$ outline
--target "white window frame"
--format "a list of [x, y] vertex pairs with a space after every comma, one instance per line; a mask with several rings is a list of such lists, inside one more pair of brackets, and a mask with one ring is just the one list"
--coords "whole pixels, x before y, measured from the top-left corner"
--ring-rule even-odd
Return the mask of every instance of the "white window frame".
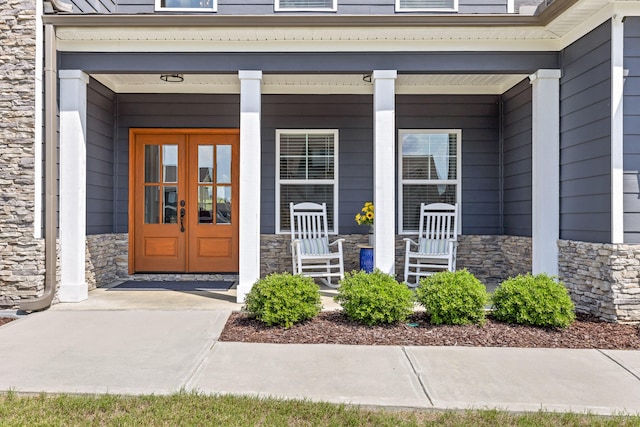
[[160, 11], [183, 12], [201, 12], [206, 13], [217, 12], [218, 0], [212, 0], [212, 8], [182, 8], [162, 7], [161, 4], [162, 0], [155, 0], [155, 11]]
[[[457, 229], [459, 234], [461, 234], [462, 228], [462, 135], [462, 129], [398, 129], [398, 190], [397, 194], [398, 206], [398, 226], [399, 234], [404, 235], [408, 235], [417, 234], [419, 230], [404, 230], [403, 215], [403, 186], [406, 184], [421, 185], [456, 185], [456, 200], [458, 207], [458, 225]], [[452, 133], [456, 134], [456, 180], [438, 180], [416, 179], [403, 179], [403, 161], [402, 144], [403, 136], [409, 134], [450, 134]]]
[[457, 12], [459, 7], [459, 0], [453, 0], [453, 8], [402, 8], [400, 5], [400, 0], [395, 0], [395, 12]]
[[288, 8], [280, 6], [280, 0], [275, 0], [274, 7], [274, 12], [337, 12], [337, 0], [332, 0], [332, 8]]
[[[291, 230], [281, 230], [280, 194], [281, 184], [296, 184], [300, 185], [329, 184], [333, 185], [333, 228], [328, 229], [328, 234], [338, 234], [339, 202], [338, 180], [339, 174], [339, 133], [338, 129], [276, 129], [276, 187], [275, 208], [276, 234], [289, 234]], [[334, 176], [332, 180], [324, 179], [299, 179], [293, 180], [280, 178], [280, 141], [281, 135], [292, 133], [299, 134], [303, 133], [308, 134], [333, 134], [334, 140]]]

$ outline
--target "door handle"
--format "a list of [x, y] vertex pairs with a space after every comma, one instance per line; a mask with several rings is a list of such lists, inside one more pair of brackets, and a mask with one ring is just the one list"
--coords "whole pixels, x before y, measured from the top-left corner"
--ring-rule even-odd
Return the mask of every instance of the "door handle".
[[185, 231], [184, 224], [184, 220], [185, 214], [186, 212], [184, 207], [183, 206], [180, 210], [180, 231], [184, 233]]

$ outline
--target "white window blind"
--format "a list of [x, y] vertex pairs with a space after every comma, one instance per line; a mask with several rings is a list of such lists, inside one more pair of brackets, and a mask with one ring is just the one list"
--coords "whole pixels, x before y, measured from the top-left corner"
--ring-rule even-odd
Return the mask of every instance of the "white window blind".
[[460, 131], [410, 130], [401, 130], [399, 135], [400, 161], [399, 198], [401, 202], [399, 208], [399, 216], [401, 220], [401, 232], [417, 232], [419, 227], [419, 209], [421, 203], [446, 203], [453, 204], [459, 202], [460, 194], [460, 175], [459, 171], [460, 163], [459, 153], [460, 145]]
[[338, 132], [324, 130], [292, 131], [280, 130], [276, 132], [277, 148], [277, 204], [276, 208], [277, 232], [283, 232], [290, 229], [289, 207], [290, 203], [310, 202], [327, 204], [327, 217], [329, 231], [335, 231], [337, 227], [335, 222], [337, 206], [337, 140]]
[[336, 0], [276, 0], [276, 10], [335, 10], [336, 6]]
[[194, 10], [215, 12], [217, 9], [217, 0], [156, 0], [156, 10], [168, 9], [180, 11], [183, 10], [185, 11]]
[[440, 9], [447, 10], [457, 10], [457, 1], [453, 0], [397, 0], [396, 6], [397, 10], [404, 11], [436, 10]]

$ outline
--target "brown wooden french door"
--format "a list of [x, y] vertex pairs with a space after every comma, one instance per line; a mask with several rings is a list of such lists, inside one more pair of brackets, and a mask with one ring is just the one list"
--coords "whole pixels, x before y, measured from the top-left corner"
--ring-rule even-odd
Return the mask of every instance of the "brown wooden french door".
[[238, 272], [238, 217], [239, 131], [235, 129], [130, 129], [129, 253], [129, 272]]

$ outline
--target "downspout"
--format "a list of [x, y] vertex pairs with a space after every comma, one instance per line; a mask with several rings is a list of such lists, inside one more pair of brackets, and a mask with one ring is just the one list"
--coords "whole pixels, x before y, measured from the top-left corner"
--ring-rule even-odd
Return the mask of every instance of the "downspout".
[[56, 104], [57, 86], [55, 31], [53, 25], [48, 24], [44, 26], [44, 52], [45, 58], [44, 75], [45, 97], [45, 274], [44, 291], [42, 296], [31, 300], [25, 301], [20, 304], [20, 311], [36, 311], [45, 309], [50, 306], [56, 291], [57, 263], [57, 250], [56, 246], [57, 230], [57, 178], [58, 174], [57, 131], [57, 109]]

